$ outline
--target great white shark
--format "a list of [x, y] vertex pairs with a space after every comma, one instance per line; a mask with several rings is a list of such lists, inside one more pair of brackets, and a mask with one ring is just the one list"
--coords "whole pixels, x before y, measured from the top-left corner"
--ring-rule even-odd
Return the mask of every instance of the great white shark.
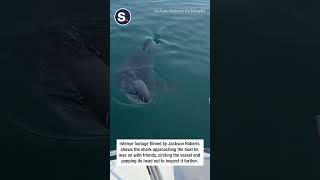
[[157, 79], [154, 67], [154, 43], [152, 39], [149, 38], [144, 41], [142, 46], [137, 49], [134, 53], [130, 55], [121, 68], [119, 72], [120, 78], [120, 90], [124, 93], [126, 97], [134, 103], [142, 105], [151, 102], [153, 98], [153, 91], [157, 82]]

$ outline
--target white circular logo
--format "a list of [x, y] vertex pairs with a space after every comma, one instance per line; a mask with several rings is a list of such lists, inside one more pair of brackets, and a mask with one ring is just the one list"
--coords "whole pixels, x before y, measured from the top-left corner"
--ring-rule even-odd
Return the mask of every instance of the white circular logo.
[[131, 15], [130, 11], [124, 8], [121, 8], [117, 10], [114, 15], [114, 18], [117, 24], [122, 25], [127, 25], [131, 20]]

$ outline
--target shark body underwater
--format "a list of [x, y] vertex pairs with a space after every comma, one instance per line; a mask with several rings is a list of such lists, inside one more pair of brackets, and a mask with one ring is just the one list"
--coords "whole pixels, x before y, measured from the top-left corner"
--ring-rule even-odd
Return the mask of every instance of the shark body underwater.
[[151, 39], [146, 39], [141, 47], [138, 48], [125, 62], [118, 72], [119, 79], [120, 91], [133, 103], [137, 105], [144, 105], [150, 103], [153, 99], [155, 90], [159, 87], [160, 82], [164, 83], [155, 71], [154, 62], [154, 41]]

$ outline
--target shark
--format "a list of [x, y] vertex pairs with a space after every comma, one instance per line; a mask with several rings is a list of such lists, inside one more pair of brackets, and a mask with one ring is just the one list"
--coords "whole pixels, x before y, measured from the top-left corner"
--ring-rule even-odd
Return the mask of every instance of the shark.
[[157, 85], [161, 79], [159, 77], [155, 70], [154, 63], [154, 46], [156, 43], [150, 38], [146, 38], [141, 47], [139, 47], [128, 57], [123, 65], [120, 69], [119, 73], [120, 87], [121, 92], [132, 102], [135, 104], [144, 105], [149, 103], [153, 100], [155, 88], [157, 88]]

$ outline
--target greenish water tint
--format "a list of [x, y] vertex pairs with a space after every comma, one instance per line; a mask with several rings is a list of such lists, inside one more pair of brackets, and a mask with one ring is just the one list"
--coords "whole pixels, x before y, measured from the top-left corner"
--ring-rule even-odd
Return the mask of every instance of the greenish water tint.
[[[206, 0], [197, 1], [193, 0], [181, 1], [174, 0], [156, 1], [135, 1], [121, 0], [110, 2], [111, 9], [110, 14], [110, 35], [111, 57], [110, 61], [111, 71], [111, 96], [113, 99], [111, 102], [111, 131], [110, 135], [111, 141], [111, 149], [115, 149], [115, 145], [116, 139], [123, 138], [156, 138], [160, 139], [173, 138], [197, 138], [204, 139], [206, 147], [210, 146], [210, 110], [208, 98], [210, 97], [210, 1]], [[140, 47], [145, 39], [157, 37], [160, 39], [160, 43], [154, 45], [154, 66], [156, 71], [156, 75], [164, 81], [166, 86], [165, 90], [161, 89], [155, 93], [153, 100], [148, 104], [141, 106], [135, 106], [131, 104], [119, 103], [125, 101], [124, 95], [120, 92], [116, 75], [119, 70], [128, 57]], [[131, 13], [131, 20], [129, 24], [125, 26], [118, 25], [114, 20], [114, 13], [121, 8], [127, 8]]]

